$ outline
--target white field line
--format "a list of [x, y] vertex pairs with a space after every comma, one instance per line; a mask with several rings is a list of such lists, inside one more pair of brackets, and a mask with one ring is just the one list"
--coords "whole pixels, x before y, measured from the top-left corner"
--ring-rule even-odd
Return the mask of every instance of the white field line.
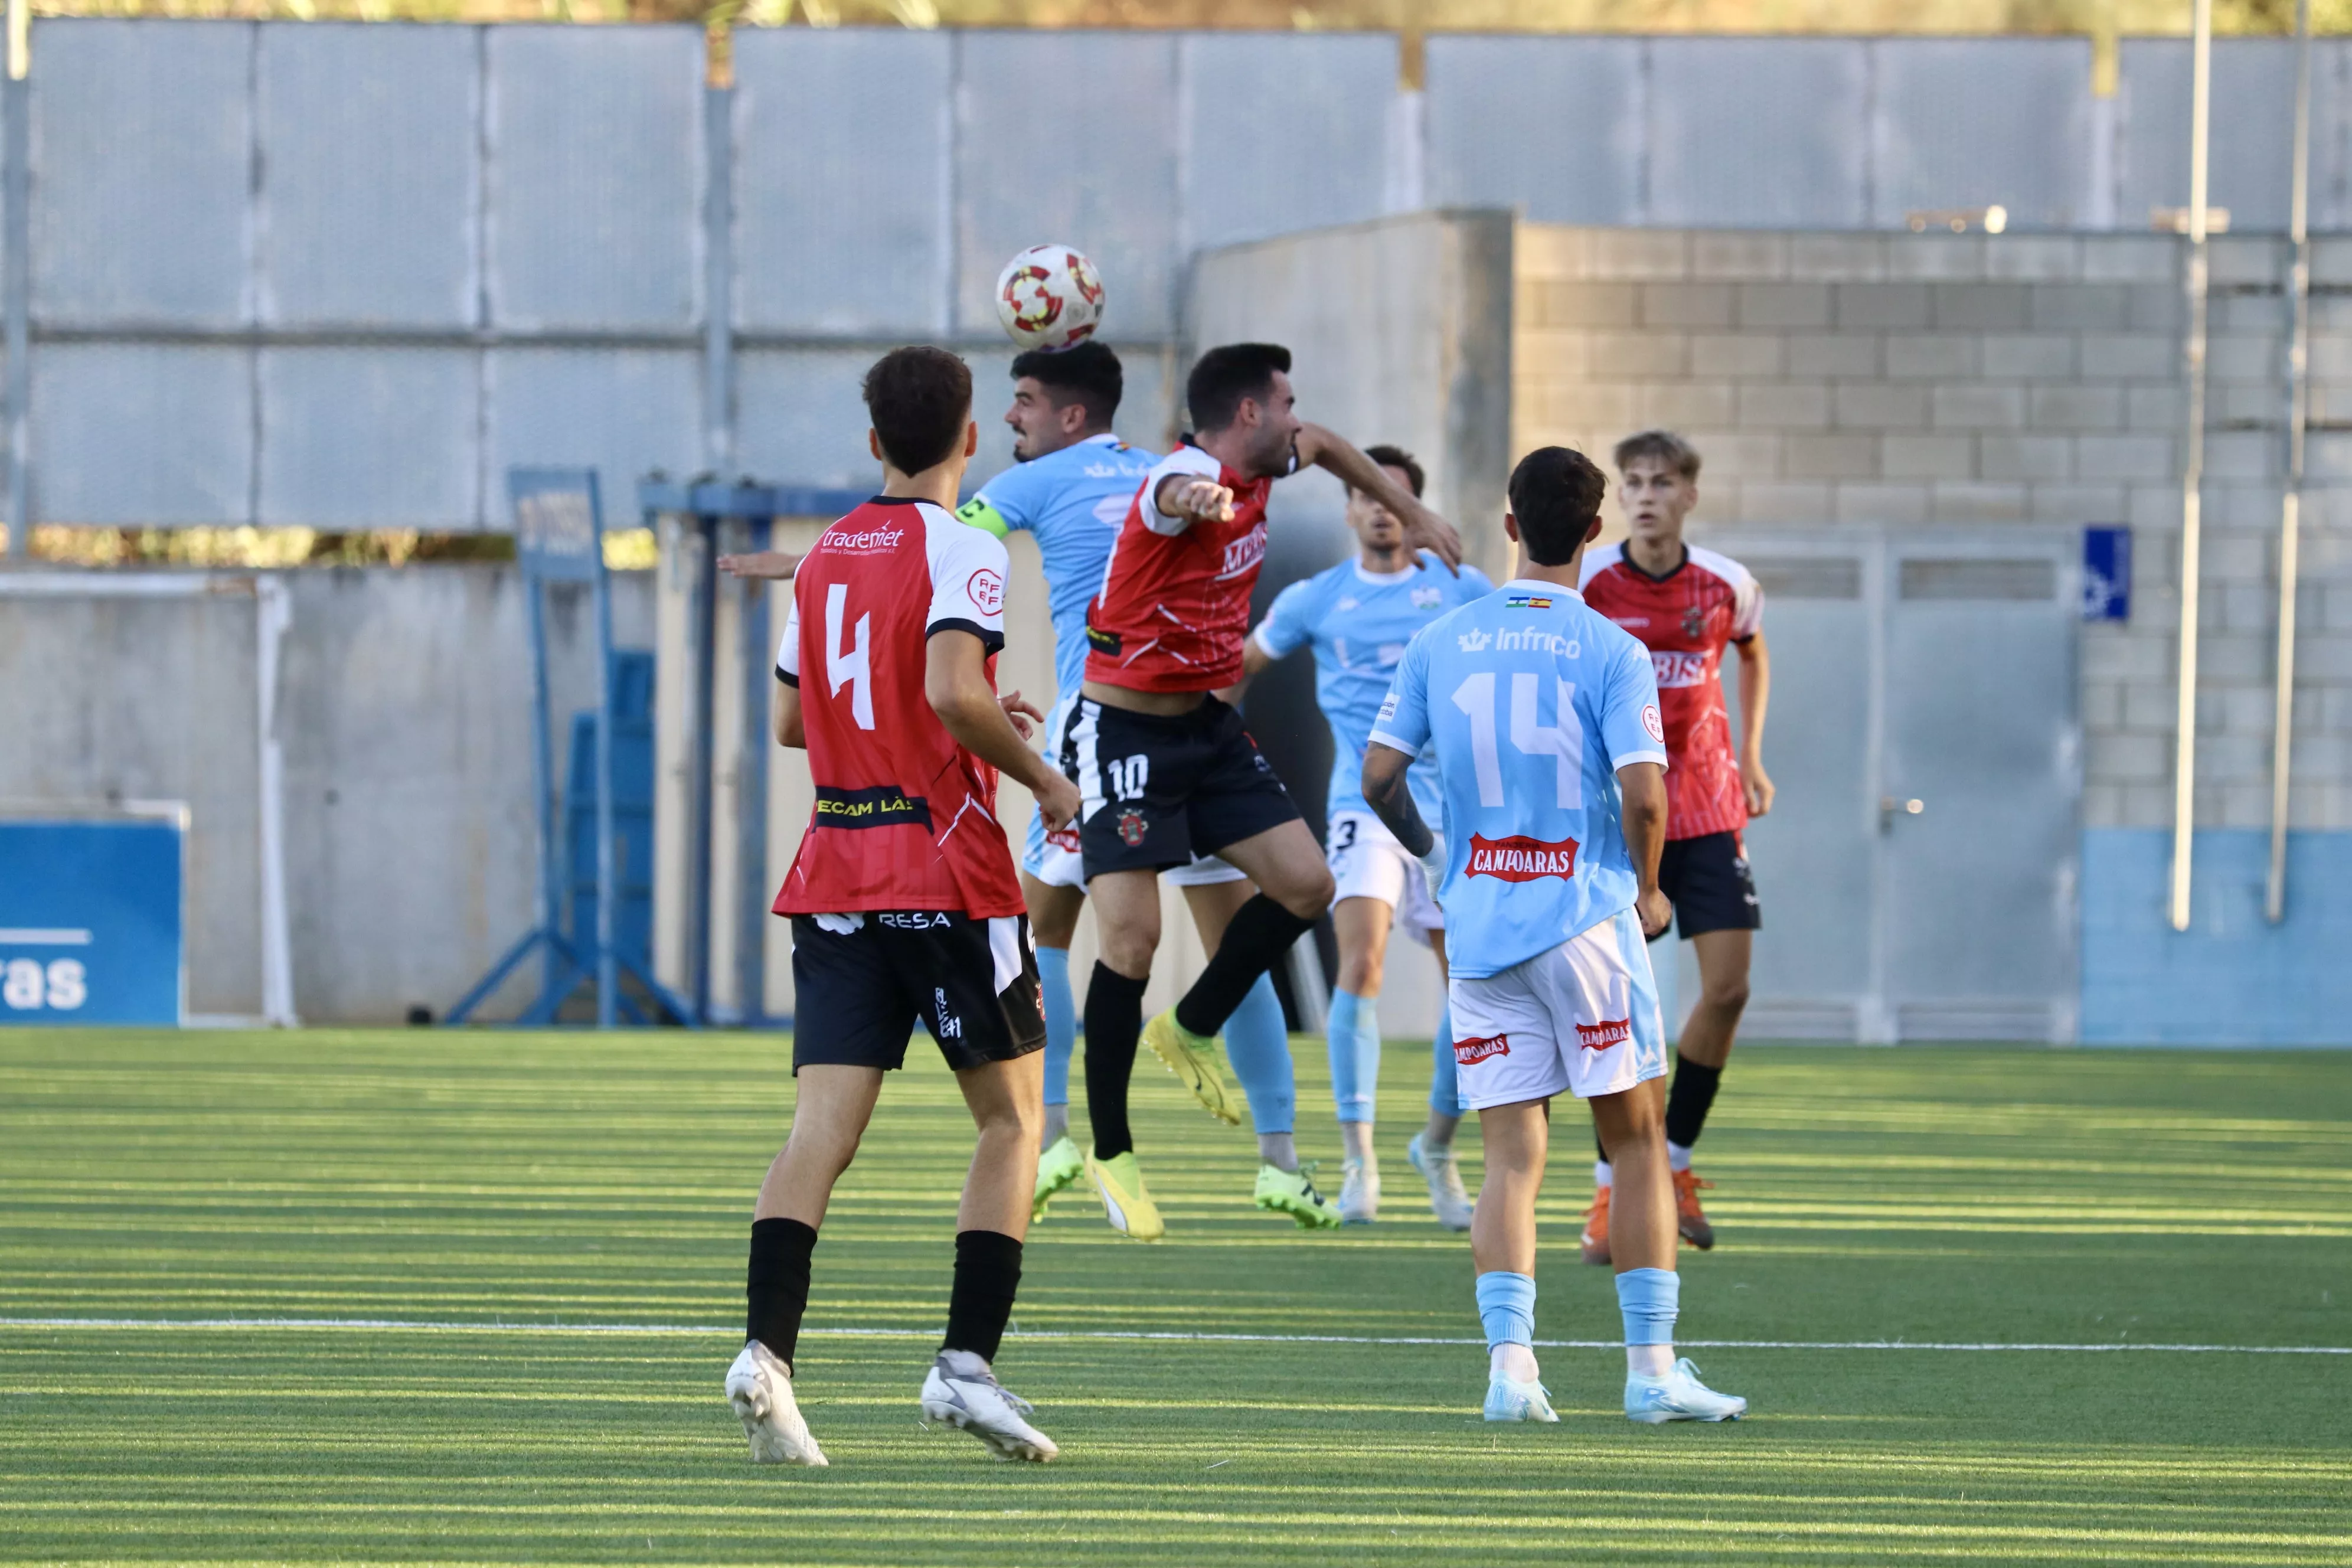
[[[0, 1317], [0, 1329], [330, 1331], [349, 1330], [492, 1333], [735, 1336], [742, 1331], [732, 1325], [694, 1324], [509, 1322], [339, 1318], [278, 1318], [142, 1319], [80, 1317]], [[2250, 1345], [2145, 1342], [2060, 1343], [1873, 1341], [1693, 1340], [1676, 1340], [1682, 1348], [1780, 1350], [1978, 1352], [2133, 1352], [2352, 1355], [2352, 1346]], [[1483, 1337], [1370, 1336], [1160, 1331], [1022, 1331], [1014, 1328], [1013, 1337], [1034, 1340], [1189, 1342], [1379, 1346], [1485, 1346]], [[858, 1327], [803, 1329], [803, 1336], [932, 1339], [943, 1331], [938, 1329]], [[1552, 1348], [1620, 1349], [1617, 1340], [1537, 1340], [1535, 1345]]]

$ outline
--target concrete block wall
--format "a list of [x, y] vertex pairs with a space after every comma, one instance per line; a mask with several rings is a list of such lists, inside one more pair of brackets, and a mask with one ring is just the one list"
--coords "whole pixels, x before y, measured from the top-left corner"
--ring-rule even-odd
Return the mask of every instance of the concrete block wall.
[[[1665, 425], [1693, 439], [1706, 458], [1699, 516], [1714, 523], [2131, 523], [2135, 542], [2132, 620], [2084, 628], [2085, 826], [2169, 826], [2180, 555], [2185, 241], [2158, 236], [1929, 236], [1592, 229], [1522, 224], [1516, 241], [1512, 451], [1559, 441], [1601, 454], [1630, 430]], [[2269, 822], [2279, 516], [2284, 462], [2287, 246], [2273, 237], [2217, 239], [2211, 256], [2197, 819], [2201, 827], [2261, 827]], [[2291, 819], [2298, 829], [2352, 828], [2352, 237], [2315, 246], [2312, 431], [2305, 509]]]

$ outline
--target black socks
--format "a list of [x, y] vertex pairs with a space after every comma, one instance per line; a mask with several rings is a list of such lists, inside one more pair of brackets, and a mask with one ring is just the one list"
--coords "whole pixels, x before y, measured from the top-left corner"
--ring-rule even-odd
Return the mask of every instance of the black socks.
[[1142, 1000], [1149, 980], [1129, 978], [1097, 961], [1092, 973], [1084, 1006], [1085, 1049], [1084, 1063], [1085, 1082], [1096, 1158], [1105, 1161], [1133, 1149], [1128, 1116], [1129, 1089], [1142, 1020]]
[[793, 1363], [798, 1335], [809, 1296], [812, 1254], [817, 1240], [817, 1230], [798, 1220], [778, 1217], [753, 1221], [747, 1283], [747, 1339], [763, 1343], [789, 1367]]
[[1718, 1088], [1723, 1068], [1702, 1065], [1677, 1053], [1675, 1071], [1669, 1092], [1664, 1121], [1667, 1142], [1686, 1149], [1696, 1144]]
[[1012, 1311], [1021, 1273], [1023, 1242], [1003, 1234], [982, 1229], [959, 1231], [956, 1239], [956, 1262], [943, 1350], [969, 1352], [993, 1363]]
[[[1217, 1035], [1256, 983], [1316, 922], [1300, 919], [1268, 896], [1261, 892], [1249, 900], [1234, 915], [1203, 972], [1174, 1009], [1177, 1023], [1193, 1035], [1207, 1037]], [[1090, 1009], [1088, 1050], [1093, 1050]]]

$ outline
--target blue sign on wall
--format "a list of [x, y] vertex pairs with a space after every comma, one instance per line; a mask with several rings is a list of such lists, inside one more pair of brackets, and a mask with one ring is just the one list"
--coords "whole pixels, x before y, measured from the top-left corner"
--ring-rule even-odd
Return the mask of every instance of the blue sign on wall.
[[175, 1026], [181, 1021], [183, 989], [183, 827], [172, 820], [0, 820], [0, 1025], [143, 1024]]
[[2132, 568], [2131, 531], [2127, 525], [2095, 525], [2084, 528], [2083, 619], [2126, 621], [2129, 618]]

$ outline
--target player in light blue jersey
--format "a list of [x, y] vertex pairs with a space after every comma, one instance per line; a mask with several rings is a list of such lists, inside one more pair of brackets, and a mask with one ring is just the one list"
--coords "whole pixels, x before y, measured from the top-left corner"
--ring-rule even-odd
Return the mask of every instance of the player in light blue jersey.
[[[1159, 458], [1114, 436], [1111, 425], [1124, 388], [1120, 363], [1108, 345], [1089, 340], [1064, 351], [1024, 353], [1013, 361], [1013, 399], [1004, 417], [1015, 433], [1014, 465], [990, 479], [956, 515], [999, 536], [1026, 531], [1036, 542], [1047, 586], [1055, 644], [1056, 700], [1046, 726], [1048, 755], [1063, 756], [1076, 746], [1069, 733], [1087, 654], [1086, 616], [1136, 492]], [[1068, 1132], [1068, 1079], [1077, 1026], [1068, 975], [1068, 951], [1086, 894], [1076, 828], [1052, 835], [1033, 808], [1020, 873], [1039, 958], [1047, 1033], [1045, 1096], [1047, 1120], [1034, 1200], [1039, 1217], [1051, 1198], [1085, 1176], [1085, 1152]], [[1250, 1106], [1263, 1165], [1257, 1193], [1305, 1226], [1336, 1226], [1338, 1215], [1300, 1171], [1294, 1139], [1295, 1086], [1286, 1024], [1272, 982], [1261, 975], [1224, 1030], [1226, 1053]], [[1229, 919], [1257, 889], [1235, 868], [1212, 856], [1166, 873], [1168, 881], [1182, 888], [1205, 951], [1214, 952]]]
[[[1524, 547], [1522, 573], [1494, 594], [1435, 621], [1410, 645], [1373, 728], [1361, 781], [1366, 801], [1406, 847], [1441, 861], [1439, 892], [1452, 940], [1451, 1002], [1462, 1098], [1480, 1113], [1486, 1171], [1472, 1228], [1477, 1300], [1491, 1352], [1486, 1420], [1556, 1421], [1532, 1349], [1537, 1196], [1546, 1166], [1550, 1099], [1564, 1090], [1588, 1101], [1615, 1173], [1610, 1237], [1626, 1346], [1625, 1414], [1638, 1422], [1738, 1419], [1747, 1402], [1706, 1389], [1693, 1365], [1672, 1355], [1678, 1297], [1676, 1215], [1664, 1131], [1664, 1042], [1645, 938], [1664, 930], [1672, 912], [1657, 879], [1667, 820], [1664, 734], [1653, 664], [1643, 645], [1586, 605], [1576, 588], [1584, 546], [1598, 534], [1604, 478], [1582, 454], [1553, 446], [1528, 455], [1511, 475], [1506, 531]], [[1407, 784], [1412, 763], [1434, 758], [1444, 811], [1442, 855]]]
[[[1491, 581], [1466, 563], [1456, 576], [1433, 556], [1407, 549], [1402, 522], [1370, 495], [1349, 489], [1345, 517], [1360, 547], [1353, 557], [1283, 590], [1244, 646], [1244, 674], [1250, 677], [1301, 647], [1311, 647], [1317, 670], [1317, 699], [1332, 733], [1334, 762], [1327, 805], [1326, 854], [1338, 888], [1333, 910], [1340, 972], [1328, 1015], [1328, 1047], [1345, 1157], [1339, 1213], [1347, 1223], [1368, 1223], [1377, 1217], [1381, 1179], [1372, 1139], [1381, 1041], [1377, 1014], [1390, 930], [1397, 920], [1444, 965], [1443, 920], [1419, 864], [1368, 809], [1359, 785], [1367, 740], [1394, 670], [1412, 636], [1434, 618], [1492, 590]], [[1433, 1211], [1449, 1229], [1467, 1229], [1471, 1207], [1454, 1158], [1451, 1142], [1460, 1116], [1450, 1038], [1440, 1016], [1428, 1126], [1412, 1141], [1407, 1157], [1427, 1181]], [[1424, 472], [1409, 452], [1377, 445], [1365, 453], [1418, 497], [1423, 492]], [[1427, 820], [1440, 820], [1433, 763], [1414, 766], [1411, 782]]]

